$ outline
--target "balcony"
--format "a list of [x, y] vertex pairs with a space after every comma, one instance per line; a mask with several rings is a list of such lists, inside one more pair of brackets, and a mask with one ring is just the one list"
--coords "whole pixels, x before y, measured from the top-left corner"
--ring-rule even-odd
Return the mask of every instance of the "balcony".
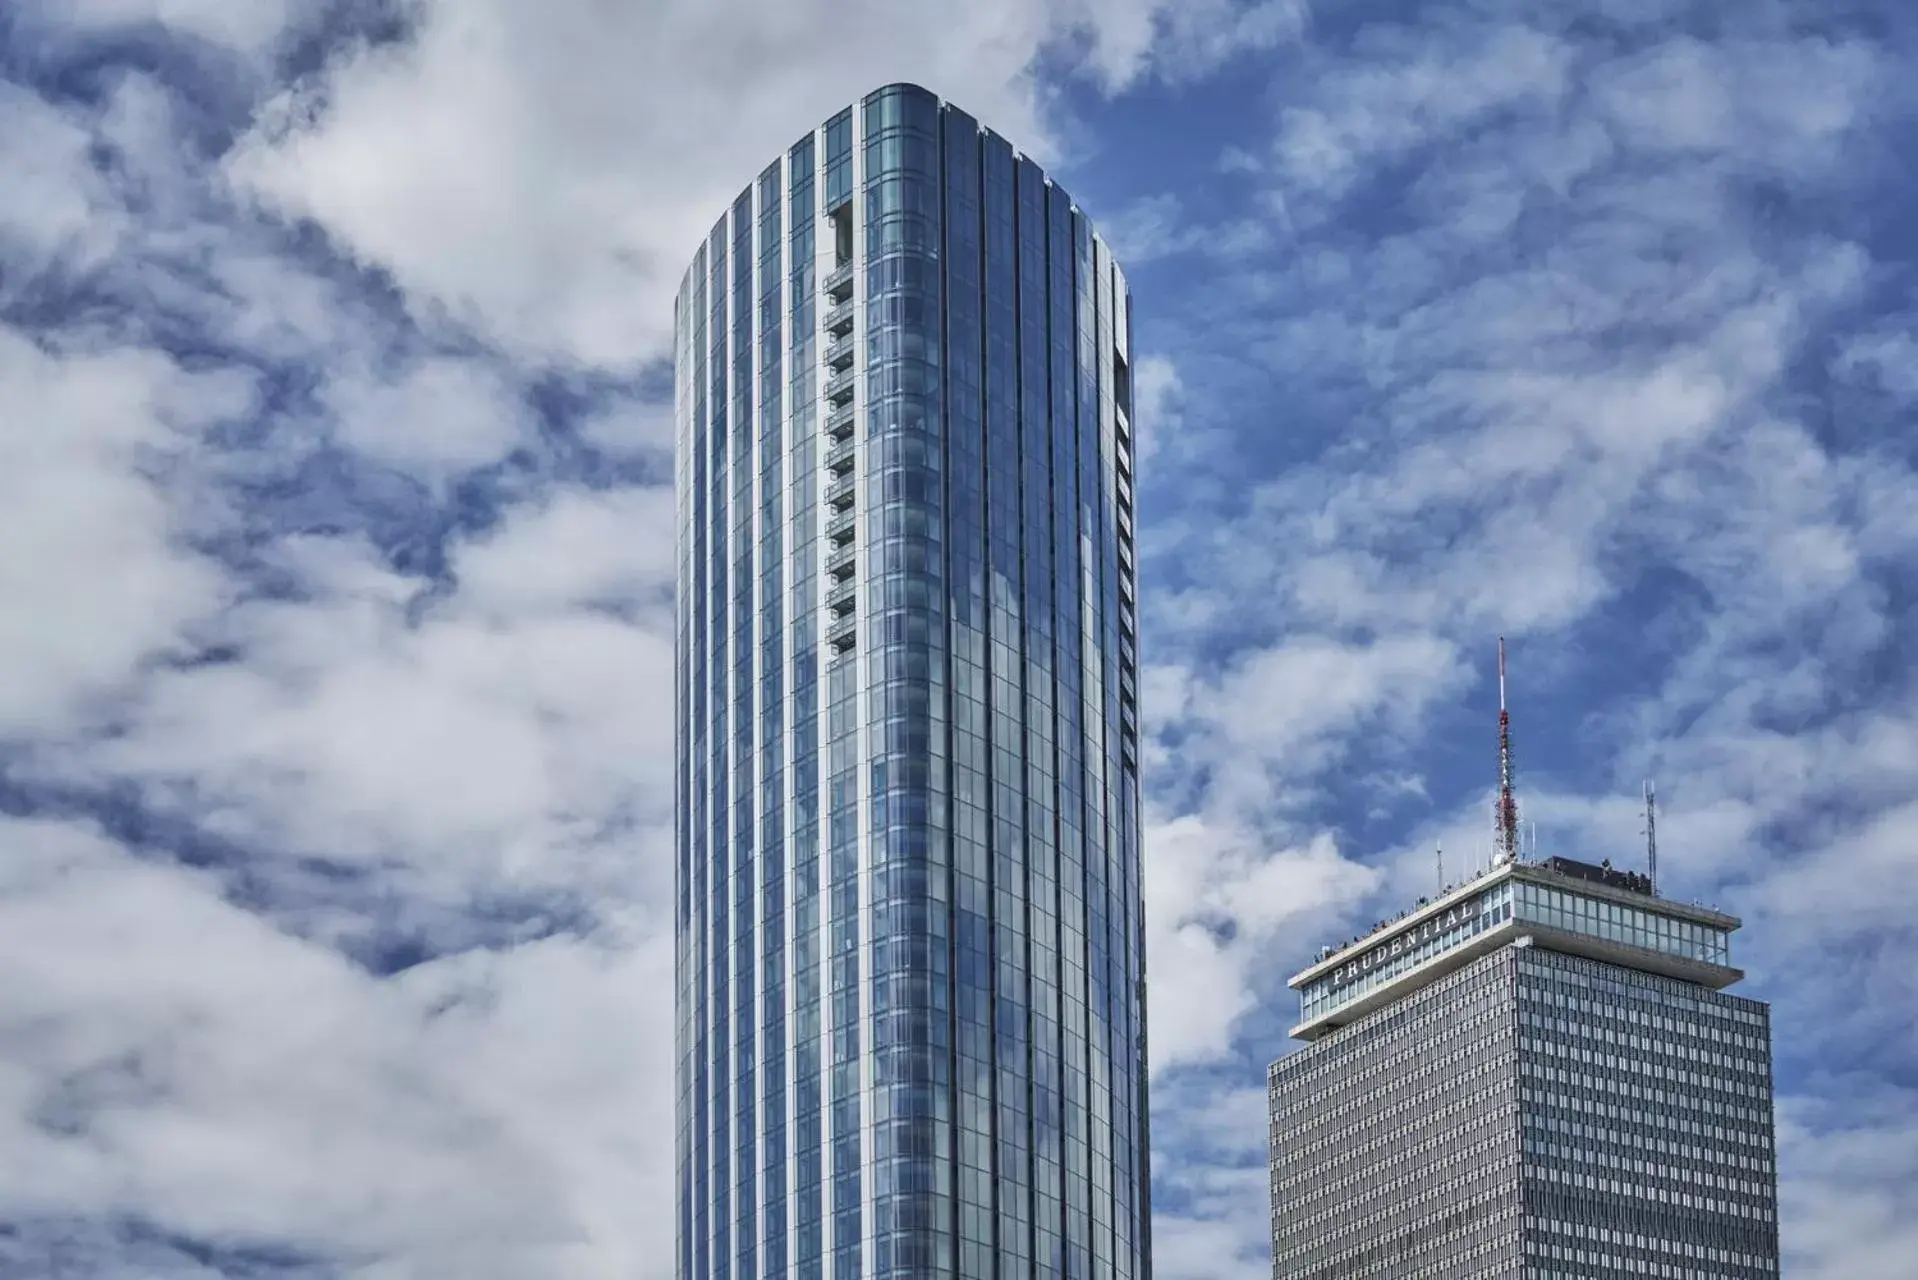
[[835, 547], [843, 547], [851, 543], [856, 530], [856, 513], [847, 511], [829, 518], [824, 530], [827, 541]]
[[829, 403], [834, 406], [849, 404], [853, 398], [857, 379], [851, 369], [842, 369], [832, 373], [826, 384], [825, 397]]
[[829, 335], [836, 336], [851, 332], [854, 321], [854, 308], [850, 300], [837, 304], [828, 310], [824, 319], [824, 329]]
[[848, 332], [834, 337], [828, 342], [825, 353], [827, 366], [835, 372], [849, 368], [853, 364], [856, 354], [856, 343], [852, 334]]
[[856, 447], [849, 435], [847, 439], [834, 442], [825, 454], [824, 465], [829, 474], [836, 478], [843, 477], [852, 471], [856, 458]]
[[836, 656], [847, 654], [855, 647], [857, 632], [857, 616], [849, 615], [832, 622], [827, 631], [826, 640]]
[[854, 281], [854, 263], [850, 260], [841, 264], [828, 274], [823, 283], [824, 292], [835, 303], [850, 300]]
[[856, 483], [854, 477], [849, 474], [832, 480], [826, 488], [825, 499], [828, 506], [835, 512], [847, 511], [852, 507], [856, 494]]
[[828, 412], [824, 428], [829, 438], [838, 443], [849, 443], [853, 436], [856, 419], [856, 411], [851, 402], [833, 406]]
[[825, 595], [825, 605], [835, 618], [841, 618], [852, 612], [856, 601], [856, 584], [849, 579], [834, 585]]
[[850, 580], [856, 568], [856, 549], [850, 542], [844, 545], [833, 547], [829, 552], [825, 561], [825, 572], [834, 583]]

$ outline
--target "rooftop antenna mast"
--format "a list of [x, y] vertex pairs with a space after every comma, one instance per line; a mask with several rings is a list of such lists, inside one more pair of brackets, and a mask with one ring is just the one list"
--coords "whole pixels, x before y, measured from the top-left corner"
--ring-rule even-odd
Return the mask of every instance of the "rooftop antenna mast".
[[1652, 781], [1648, 779], [1644, 785], [1645, 815], [1645, 833], [1647, 844], [1648, 870], [1647, 877], [1654, 896], [1656, 893], [1657, 859], [1656, 826], [1656, 804], [1655, 789]]
[[1495, 865], [1507, 865], [1517, 861], [1519, 854], [1519, 834], [1518, 811], [1514, 793], [1514, 775], [1509, 712], [1506, 693], [1505, 641], [1501, 635], [1498, 641], [1498, 671], [1500, 706], [1499, 717], [1499, 782], [1495, 813]]
[[1437, 880], [1439, 893], [1443, 894], [1445, 888], [1444, 867], [1442, 841], [1434, 843], [1437, 863]]

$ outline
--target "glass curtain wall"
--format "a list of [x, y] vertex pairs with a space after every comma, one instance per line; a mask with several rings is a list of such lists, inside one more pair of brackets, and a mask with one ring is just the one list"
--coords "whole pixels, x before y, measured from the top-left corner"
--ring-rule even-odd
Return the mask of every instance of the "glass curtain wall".
[[676, 339], [679, 516], [678, 805], [678, 1273], [683, 1277], [1149, 1278], [1130, 414], [1130, 299], [1118, 269], [1072, 200], [1004, 139], [915, 86], [888, 86], [805, 136], [740, 195], [697, 254], [678, 296]]

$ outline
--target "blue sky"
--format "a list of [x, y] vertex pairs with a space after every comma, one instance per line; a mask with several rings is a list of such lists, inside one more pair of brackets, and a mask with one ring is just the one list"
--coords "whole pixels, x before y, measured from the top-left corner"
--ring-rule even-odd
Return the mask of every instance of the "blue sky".
[[1640, 780], [1659, 780], [1662, 883], [1743, 914], [1747, 992], [1775, 1003], [1787, 1273], [1808, 1280], [1906, 1277], [1918, 1246], [1918, 685], [1914, 685], [1918, 338], [1914, 235], [1918, 22], [1898, 0], [1238, 3], [1233, 0], [984, 0], [965, 6], [803, 0], [392, 0], [15, 0], [0, 15], [0, 1152], [0, 1272], [88, 1277], [664, 1277], [668, 1274], [670, 477], [662, 369], [673, 282], [714, 212], [795, 133], [880, 82], [911, 78], [959, 101], [1047, 163], [1110, 233], [1135, 290], [1141, 412], [1157, 1251], [1160, 1280], [1266, 1276], [1261, 1078], [1295, 1010], [1282, 981], [1303, 957], [1428, 889], [1435, 840], [1459, 868], [1489, 839], [1497, 634], [1511, 639], [1522, 801], [1543, 853], [1638, 858]]

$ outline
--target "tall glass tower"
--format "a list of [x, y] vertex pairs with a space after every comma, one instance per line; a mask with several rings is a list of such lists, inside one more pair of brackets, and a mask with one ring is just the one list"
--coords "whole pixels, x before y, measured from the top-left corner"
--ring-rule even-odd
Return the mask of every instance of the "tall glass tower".
[[676, 300], [676, 389], [679, 601], [677, 683], [678, 1274], [684, 1280], [1081, 1277], [1149, 1280], [1149, 1264], [1128, 288], [1093, 226], [1039, 168], [962, 111], [913, 86], [891, 85], [805, 135], [739, 195], [695, 255]]

